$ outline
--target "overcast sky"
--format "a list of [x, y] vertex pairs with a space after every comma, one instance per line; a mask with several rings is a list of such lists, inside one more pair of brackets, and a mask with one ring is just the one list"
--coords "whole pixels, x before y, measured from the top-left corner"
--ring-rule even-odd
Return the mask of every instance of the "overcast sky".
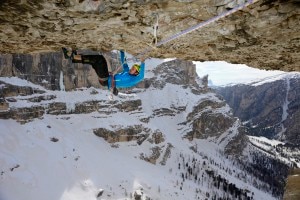
[[281, 71], [271, 71], [261, 70], [254, 68], [248, 67], [247, 65], [241, 64], [230, 64], [226, 62], [222, 61], [212, 61], [208, 62], [194, 62], [196, 65], [197, 72], [200, 77], [202, 77], [207, 74], [209, 75], [208, 79], [212, 82], [213, 85], [218, 86], [225, 85], [233, 83], [237, 84], [238, 83], [244, 83], [259, 79], [260, 79], [284, 73], [286, 72]]

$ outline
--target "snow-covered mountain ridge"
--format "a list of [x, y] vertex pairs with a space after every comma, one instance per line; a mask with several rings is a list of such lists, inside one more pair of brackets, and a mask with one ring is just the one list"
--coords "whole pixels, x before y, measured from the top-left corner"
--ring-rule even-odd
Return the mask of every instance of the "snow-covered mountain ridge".
[[[182, 74], [180, 68], [181, 64], [177, 66], [174, 60], [149, 69], [143, 87], [132, 90], [130, 94], [123, 93], [112, 101], [108, 100], [108, 91], [92, 88], [81, 88], [71, 92], [49, 90], [20, 79], [0, 77], [1, 86], [6, 101], [2, 105], [0, 125], [1, 129], [0, 146], [0, 196], [2, 200], [27, 199], [151, 199], [215, 199], [219, 198], [238, 199], [274, 199], [283, 195], [282, 181], [287, 171], [286, 166], [278, 164], [276, 160], [268, 157], [261, 158], [260, 153], [255, 146], [251, 145], [243, 133], [243, 129], [239, 120], [234, 118], [228, 105], [206, 87], [197, 77], [180, 82]], [[268, 167], [281, 166], [279, 170], [268, 170], [262, 167], [259, 159], [269, 162]], [[5, 90], [15, 87], [16, 94]], [[183, 63], [187, 67], [194, 67], [189, 63]], [[275, 176], [280, 172], [282, 176]]]

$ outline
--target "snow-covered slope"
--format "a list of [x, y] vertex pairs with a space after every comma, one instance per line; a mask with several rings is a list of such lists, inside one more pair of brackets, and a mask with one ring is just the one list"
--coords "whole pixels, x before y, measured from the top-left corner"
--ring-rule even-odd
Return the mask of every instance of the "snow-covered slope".
[[291, 72], [287, 73], [284, 73], [276, 75], [261, 79], [247, 83], [248, 84], [253, 86], [257, 86], [262, 85], [266, 83], [269, 83], [274, 82], [278, 80], [283, 80], [283, 79], [285, 80], [296, 79], [300, 77], [300, 73], [298, 72]]
[[[204, 112], [232, 117], [229, 106], [221, 102], [214, 93], [207, 91], [200, 94], [193, 92], [194, 87], [177, 85], [167, 82], [161, 89], [151, 86], [147, 89], [136, 89], [130, 94], [124, 93], [112, 101], [108, 100], [109, 93], [100, 89], [90, 88], [82, 88], [72, 92], [58, 91], [50, 91], [20, 79], [0, 77], [0, 81], [15, 85], [35, 87], [45, 91], [45, 95], [52, 95], [56, 98], [46, 99], [40, 102], [30, 102], [29, 98], [40, 96], [40, 94], [35, 94], [24, 96], [12, 96], [9, 105], [10, 109], [38, 106], [45, 108], [46, 112], [38, 117], [21, 124], [13, 119], [0, 119], [0, 200], [37, 199], [51, 200], [98, 199], [153, 199], [174, 200], [213, 199], [219, 197], [233, 199], [237, 198], [274, 199], [265, 183], [247, 173], [232, 157], [224, 154], [224, 149], [231, 140], [239, 134], [239, 121], [235, 118], [231, 127], [217, 136], [190, 140], [186, 139], [186, 134], [193, 130], [193, 120], [187, 120], [188, 115], [192, 113], [195, 106], [205, 101], [217, 102], [221, 107], [214, 108], [214, 104], [209, 105], [203, 109], [199, 115]], [[49, 104], [55, 102], [64, 102], [67, 106], [67, 114], [54, 115], [47, 112]], [[97, 110], [74, 115], [77, 106], [87, 101], [101, 104]], [[119, 134], [110, 137], [117, 137], [121, 134], [123, 138], [118, 138], [113, 142], [106, 138], [96, 136], [106, 131]], [[141, 102], [137, 109], [125, 110], [115, 105], [126, 105], [133, 102]], [[132, 131], [141, 130], [137, 134], [128, 131], [128, 126]], [[146, 139], [138, 140], [141, 135]], [[162, 75], [158, 81], [164, 81]]]
[[296, 168], [300, 168], [300, 150], [298, 146], [296, 145], [286, 144], [277, 140], [271, 140], [267, 138], [263, 137], [248, 136], [250, 140], [250, 143], [266, 153], [267, 154], [272, 157], [280, 160], [284, 163], [287, 163], [287, 165], [290, 165]]

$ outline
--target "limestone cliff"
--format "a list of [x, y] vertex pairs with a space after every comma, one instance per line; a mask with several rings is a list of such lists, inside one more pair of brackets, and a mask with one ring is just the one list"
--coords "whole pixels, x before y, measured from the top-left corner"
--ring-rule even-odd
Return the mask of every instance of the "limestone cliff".
[[[221, 13], [245, 2], [245, 0], [172, 0], [151, 1], [147, 0], [130, 1], [120, 0], [59, 0], [41, 1], [29, 0], [5, 0], [0, 2], [0, 53], [25, 53], [58, 52], [62, 46], [72, 47], [79, 49], [91, 49], [99, 51], [110, 51], [116, 49], [126, 49], [129, 53], [136, 55], [149, 46], [154, 46], [155, 41], [159, 41], [199, 23], [207, 20]], [[175, 57], [187, 60], [223, 60], [233, 63], [243, 63], [253, 67], [268, 69], [278, 69], [288, 71], [299, 71], [300, 56], [299, 49], [300, 15], [299, 0], [259, 0], [250, 6], [227, 17], [158, 48], [154, 48], [148, 56], [155, 57]]]
[[269, 138], [277, 138], [283, 141], [299, 146], [300, 141], [299, 134], [300, 126], [299, 128], [300, 112], [299, 108], [300, 104], [300, 76], [298, 72], [297, 74], [293, 75], [280, 76], [281, 79], [264, 83], [245, 85], [239, 85], [222, 88], [219, 88], [218, 91], [232, 108], [234, 115], [240, 118], [248, 128], [248, 134], [252, 135], [268, 137]]
[[[85, 65], [78, 63], [73, 63], [68, 59], [64, 59], [62, 53], [53, 53], [25, 54], [14, 54], [0, 55], [0, 76], [7, 77], [16, 76], [42, 86], [48, 89], [55, 90], [60, 90], [64, 89], [68, 91], [76, 88], [93, 86], [98, 88], [101, 87], [98, 81], [97, 75], [90, 65]], [[195, 65], [190, 61], [185, 61], [176, 59], [153, 70], [155, 77], [149, 78], [146, 71], [146, 79], [138, 85], [138, 87], [147, 88], [151, 86], [158, 88], [163, 88], [167, 82], [168, 83], [187, 86], [189, 85], [194, 88], [193, 92], [198, 92], [208, 90], [207, 85], [203, 88], [199, 88], [197, 83], [198, 77]], [[112, 68], [118, 68], [118, 61], [116, 53], [110, 53]], [[98, 52], [89, 51], [89, 53], [96, 53]], [[88, 53], [85, 49], [82, 53]], [[154, 66], [145, 66], [148, 68]], [[167, 71], [171, 73], [164, 73]]]
[[12, 54], [0, 55], [0, 76], [10, 77], [13, 76], [19, 77], [40, 85], [52, 90], [62, 90], [60, 81], [63, 81], [64, 89], [67, 90], [73, 89], [79, 87], [84, 87], [95, 86], [100, 87], [96, 73], [94, 71], [90, 65], [77, 64], [73, 64], [70, 60], [64, 59], [61, 52], [57, 53], [51, 52], [53, 53], [26, 54]]

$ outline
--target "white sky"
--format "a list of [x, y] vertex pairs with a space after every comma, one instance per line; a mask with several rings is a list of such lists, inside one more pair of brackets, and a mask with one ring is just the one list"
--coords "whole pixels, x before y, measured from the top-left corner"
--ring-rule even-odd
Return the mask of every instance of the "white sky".
[[209, 75], [208, 79], [211, 80], [213, 85], [218, 86], [230, 84], [234, 84], [250, 82], [259, 79], [261, 79], [272, 76], [285, 73], [286, 72], [280, 71], [269, 71], [248, 67], [247, 65], [241, 64], [231, 64], [224, 61], [211, 61], [209, 62], [194, 62], [196, 65], [196, 69], [199, 76], [202, 77], [207, 74]]

